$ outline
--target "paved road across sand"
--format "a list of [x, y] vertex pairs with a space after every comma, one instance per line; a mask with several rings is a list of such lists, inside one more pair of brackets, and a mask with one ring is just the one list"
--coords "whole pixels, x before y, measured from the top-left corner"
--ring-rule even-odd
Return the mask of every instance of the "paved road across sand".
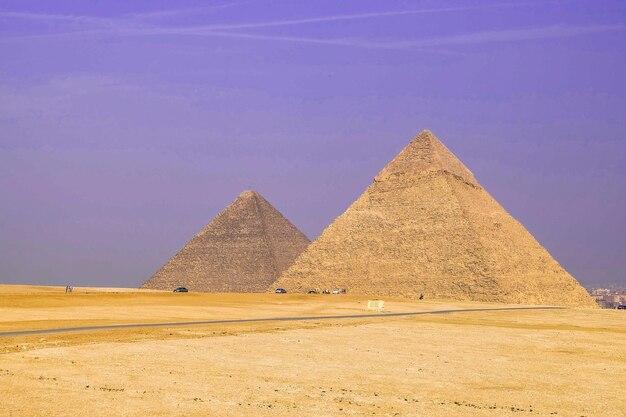
[[500, 308], [453, 309], [414, 312], [392, 313], [376, 313], [345, 315], [280, 317], [241, 319], [210, 320], [204, 321], [175, 322], [126, 324], [94, 326], [74, 327], [28, 330], [5, 332], [0, 332], [0, 337], [73, 332], [107, 330], [137, 328], [162, 327], [206, 325], [221, 324], [265, 322], [324, 320], [351, 319], [372, 318], [395, 317], [435, 314], [460, 313], [469, 312], [501, 311], [522, 310], [544, 310], [565, 309], [565, 307], [504, 307]]

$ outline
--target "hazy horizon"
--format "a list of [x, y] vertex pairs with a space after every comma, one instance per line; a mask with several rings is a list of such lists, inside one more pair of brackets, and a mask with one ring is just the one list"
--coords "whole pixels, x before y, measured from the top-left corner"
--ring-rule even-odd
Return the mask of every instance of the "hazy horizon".
[[92, 3], [77, 1], [2, 2], [0, 10], [0, 168], [0, 283], [58, 285], [139, 286], [243, 190], [254, 188], [312, 240], [363, 192], [378, 172], [421, 130], [430, 129], [475, 175], [480, 184], [542, 244], [583, 285], [626, 284], [626, 140], [626, 84], [626, 4], [616, 1], [531, 2], [503, 4], [495, 2], [415, 1], [383, 2], [191, 1], [181, 2], [149, 1]]

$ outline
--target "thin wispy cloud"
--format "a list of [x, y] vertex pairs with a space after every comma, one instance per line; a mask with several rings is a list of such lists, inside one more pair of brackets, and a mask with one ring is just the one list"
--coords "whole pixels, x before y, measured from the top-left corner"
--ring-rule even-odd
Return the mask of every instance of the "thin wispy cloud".
[[[510, 6], [510, 4], [496, 5], [471, 6], [439, 8], [414, 9], [395, 11], [386, 11], [366, 13], [346, 14], [308, 18], [227, 24], [216, 24], [206, 25], [189, 28], [189, 30], [228, 30], [288, 26], [340, 21], [367, 19], [420, 14], [458, 12], [481, 9]], [[41, 22], [50, 21], [64, 21], [78, 23], [102, 23], [109, 24], [117, 22], [131, 23], [154, 17], [174, 16], [204, 10], [216, 10], [227, 7], [239, 6], [246, 2], [225, 4], [217, 6], [208, 6], [200, 8], [163, 11], [134, 14], [116, 19], [109, 19], [86, 16], [68, 15], [43, 14], [23, 12], [6, 12], [0, 11], [0, 17], [27, 19]]]
[[413, 47], [430, 47], [463, 45], [478, 44], [498, 42], [513, 42], [578, 36], [597, 33], [606, 32], [622, 31], [626, 28], [621, 25], [603, 25], [569, 26], [556, 25], [552, 26], [524, 28], [518, 29], [506, 29], [502, 30], [477, 32], [413, 41], [399, 42], [394, 44], [398, 46]]
[[442, 54], [457, 55], [461, 52], [440, 48], [464, 45], [475, 45], [498, 42], [516, 42], [571, 37], [606, 32], [622, 31], [626, 27], [619, 25], [592, 25], [588, 26], [554, 26], [468, 33], [453, 36], [437, 37], [420, 40], [395, 42], [377, 42], [361, 39], [327, 39], [274, 35], [269, 35], [231, 31], [201, 30], [197, 28], [188, 30], [184, 29], [170, 29], [158, 30], [152, 34], [184, 35], [214, 37], [236, 38], [265, 41], [291, 42], [363, 48], [368, 49], [379, 49], [417, 51]]
[[172, 10], [130, 15], [120, 18], [102, 18], [86, 16], [7, 12], [0, 11], [0, 17], [32, 20], [44, 23], [49, 22], [66, 22], [83, 25], [88, 28], [54, 33], [47, 33], [0, 38], [0, 41], [21, 40], [44, 38], [75, 38], [95, 36], [193, 36], [244, 39], [274, 42], [286, 42], [372, 49], [407, 50], [446, 54], [459, 54], [459, 52], [441, 48], [497, 42], [513, 42], [579, 36], [589, 34], [624, 30], [622, 25], [613, 25], [549, 26], [474, 32], [462, 34], [404, 41], [378, 41], [356, 38], [313, 38], [288, 35], [241, 32], [240, 29], [254, 29], [315, 24], [319, 23], [381, 18], [432, 13], [448, 13], [502, 7], [520, 6], [513, 3], [475, 6], [417, 9], [336, 15], [306, 18], [242, 23], [214, 24], [188, 27], [147, 24], [145, 20], [189, 13], [193, 11], [214, 11], [222, 8], [238, 6], [246, 2], [235, 2], [190, 9]]
[[436, 13], [457, 12], [496, 7], [501, 7], [496, 4], [491, 6], [477, 6], [419, 9], [396, 11], [390, 11], [354, 14], [345, 14], [339, 15], [297, 19], [273, 21], [218, 25], [209, 25], [195, 28], [199, 30], [230, 30], [254, 28], [274, 27], [298, 25], [339, 21], [343, 21], [378, 18], [410, 15]]
[[143, 23], [139, 21], [135, 21], [128, 19], [118, 19], [79, 15], [69, 15], [47, 14], [24, 12], [14, 12], [0, 11], [0, 19], [15, 19], [28, 21], [45, 26], [51, 25], [57, 29], [62, 22], [66, 24], [60, 31], [49, 33], [50, 32], [36, 34], [11, 37], [6, 37], [3, 39], [32, 39], [46, 37], [55, 37], [61, 35], [68, 35], [84, 33], [88, 33], [96, 31], [107, 31], [102, 33], [116, 34], [116, 31], [132, 28], [140, 27]]
[[[115, 32], [115, 36], [138, 37], [163, 36], [181, 36], [194, 37], [217, 38], [245, 39], [259, 41], [301, 43], [306, 44], [361, 48], [362, 49], [373, 49], [418, 51], [449, 55], [460, 55], [460, 52], [446, 50], [441, 48], [433, 49], [391, 42], [375, 42], [357, 38], [312, 38], [277, 35], [268, 35], [253, 33], [244, 33], [236, 31], [190, 30], [183, 28], [121, 28]], [[48, 40], [52, 39], [69, 40], [80, 38], [110, 36], [112, 31], [101, 29], [91, 30], [16, 36], [9, 38], [0, 38], [0, 42], [23, 41], [42, 39]]]
[[[263, 41], [291, 42], [324, 45], [330, 45], [371, 49], [393, 49], [398, 50], [407, 49], [438, 53], [451, 53], [443, 50], [428, 50], [407, 45], [377, 42], [360, 39], [328, 39], [238, 32], [237, 29], [264, 28], [300, 25], [351, 20], [368, 19], [420, 14], [456, 12], [496, 6], [466, 7], [420, 9], [337, 15], [308, 18], [233, 24], [216, 24], [188, 27], [173, 27], [153, 25], [145, 25], [144, 20], [153, 17], [172, 16], [198, 9], [185, 9], [133, 15], [127, 17], [115, 19], [92, 18], [85, 16], [40, 14], [28, 13], [0, 12], [0, 17], [10, 17], [33, 20], [41, 22], [56, 21], [65, 21], [78, 24], [89, 24], [91, 28], [84, 30], [75, 30], [58, 33], [48, 33], [7, 38], [3, 40], [24, 40], [42, 38], [69, 38], [95, 36], [146, 36], [177, 35], [249, 39]], [[243, 3], [230, 3], [207, 7], [215, 9], [239, 5]]]
[[251, 33], [245, 33], [229, 31], [223, 32], [213, 31], [198, 31], [191, 33], [170, 31], [167, 33], [174, 34], [212, 37], [235, 38], [265, 41], [289, 42], [350, 47], [354, 47], [368, 49], [409, 50], [443, 54], [449, 54], [458, 55], [458, 52], [450, 51], [439, 49], [431, 49], [391, 43], [373, 42], [361, 39], [334, 39], [307, 38], [301, 37], [257, 34]]
[[129, 19], [149, 20], [166, 18], [171, 17], [177, 17], [192, 14], [205, 13], [209, 12], [209, 13], [218, 11], [224, 9], [241, 6], [251, 3], [251, 1], [242, 1], [240, 2], [235, 2], [210, 5], [200, 7], [192, 8], [178, 9], [164, 10], [151, 12], [135, 13], [124, 16], [124, 18]]
[[85, 24], [100, 24], [105, 23], [109, 24], [114, 20], [90, 16], [74, 15], [44, 14], [40, 13], [22, 12], [0, 11], [0, 18], [11, 19], [28, 20], [41, 23], [54, 22], [63, 22]]

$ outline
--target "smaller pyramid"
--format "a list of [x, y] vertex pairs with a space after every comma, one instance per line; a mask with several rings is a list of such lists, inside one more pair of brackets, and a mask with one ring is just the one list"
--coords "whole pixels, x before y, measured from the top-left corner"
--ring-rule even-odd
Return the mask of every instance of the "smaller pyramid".
[[140, 288], [170, 290], [182, 286], [192, 291], [209, 292], [264, 292], [310, 243], [309, 239], [256, 191], [244, 191], [193, 238]]

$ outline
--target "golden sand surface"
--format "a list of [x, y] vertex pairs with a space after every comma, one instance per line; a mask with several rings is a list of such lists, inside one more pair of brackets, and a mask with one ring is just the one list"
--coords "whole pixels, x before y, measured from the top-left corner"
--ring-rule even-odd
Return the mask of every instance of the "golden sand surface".
[[[0, 337], [0, 416], [240, 416], [334, 416], [338, 415], [425, 416], [626, 416], [626, 314], [620, 310], [567, 309], [561, 310], [489, 311], [401, 317], [383, 317], [293, 322], [269, 322], [107, 330]], [[90, 325], [364, 313], [366, 298], [342, 295], [210, 294], [179, 294], [133, 290], [79, 289], [66, 295], [63, 288], [0, 286], [0, 332]], [[503, 307], [476, 303], [406, 301], [386, 298], [386, 312], [424, 311], [454, 308]]]

